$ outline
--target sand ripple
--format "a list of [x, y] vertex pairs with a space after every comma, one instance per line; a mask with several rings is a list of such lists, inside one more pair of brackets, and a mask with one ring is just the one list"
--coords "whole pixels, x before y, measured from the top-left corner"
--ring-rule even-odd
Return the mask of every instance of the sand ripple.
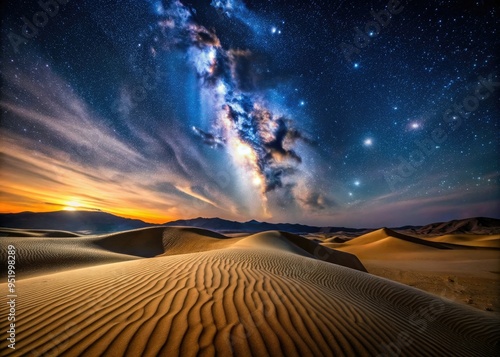
[[[232, 356], [375, 356], [379, 355], [452, 356], [494, 356], [498, 350], [500, 335], [499, 320], [486, 314], [364, 272], [318, 259], [287, 244], [283, 237], [267, 242], [265, 235], [247, 241], [205, 236], [196, 253], [187, 253], [180, 248], [183, 244], [192, 245], [203, 232], [189, 232], [184, 244], [181, 231], [173, 231], [159, 235], [149, 243], [155, 246], [159, 238], [168, 253], [176, 249], [178, 254], [102, 265], [21, 280], [18, 284], [18, 323], [16, 351], [8, 350], [5, 338], [0, 343], [1, 355], [124, 356]], [[1, 319], [0, 330], [7, 329], [7, 319]], [[2, 317], [7, 309], [2, 305]]]

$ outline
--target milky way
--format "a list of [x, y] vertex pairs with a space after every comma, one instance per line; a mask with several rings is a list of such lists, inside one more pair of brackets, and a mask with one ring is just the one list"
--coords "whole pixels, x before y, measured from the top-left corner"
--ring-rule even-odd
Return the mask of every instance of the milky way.
[[[187, 53], [197, 72], [202, 85], [207, 88], [216, 112], [216, 119], [208, 133], [197, 127], [192, 128], [204, 141], [213, 146], [226, 146], [229, 152], [237, 163], [244, 165], [252, 172], [251, 182], [257, 186], [262, 186], [263, 193], [283, 187], [282, 177], [294, 171], [294, 167], [302, 161], [300, 157], [293, 149], [295, 142], [303, 138], [302, 134], [294, 128], [291, 120], [283, 116], [273, 113], [259, 96], [258, 89], [251, 85], [256, 74], [252, 70], [252, 52], [232, 49], [224, 49], [217, 35], [194, 21], [190, 12], [181, 2], [175, 2], [165, 10], [157, 8], [158, 13], [166, 17], [159, 22], [163, 42], [168, 44], [176, 43], [177, 47], [187, 47]], [[244, 5], [227, 2], [223, 4], [217, 1], [212, 4], [218, 8], [222, 8], [228, 15]]]

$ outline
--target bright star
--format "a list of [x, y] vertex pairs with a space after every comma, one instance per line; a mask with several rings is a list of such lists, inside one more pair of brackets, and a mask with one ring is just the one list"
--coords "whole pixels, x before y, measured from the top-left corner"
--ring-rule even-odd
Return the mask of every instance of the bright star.
[[359, 180], [356, 180], [354, 183], [355, 186], [359, 187], [361, 183], [360, 182]]
[[354, 63], [354, 68], [359, 68], [359, 63]]
[[412, 122], [411, 124], [410, 122], [410, 129], [412, 130], [416, 130], [421, 128], [422, 127], [420, 123], [416, 122]]
[[369, 147], [373, 145], [373, 139], [369, 138], [368, 138], [364, 140], [364, 146]]
[[271, 32], [273, 34], [274, 34], [278, 31], [276, 27], [272, 27]]
[[300, 106], [305, 106], [305, 101], [300, 101], [299, 105], [300, 103]]

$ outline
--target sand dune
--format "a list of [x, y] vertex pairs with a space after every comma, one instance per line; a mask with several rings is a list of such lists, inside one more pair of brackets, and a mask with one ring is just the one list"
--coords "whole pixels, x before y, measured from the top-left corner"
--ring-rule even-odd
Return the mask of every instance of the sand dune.
[[43, 230], [29, 229], [31, 230], [24, 229], [0, 228], [0, 237], [79, 237], [82, 235], [75, 233], [66, 231], [54, 230]]
[[253, 235], [241, 240], [233, 246], [237, 247], [263, 248], [276, 249], [282, 251], [286, 251], [304, 256], [309, 257], [366, 272], [366, 270], [358, 258], [354, 255], [339, 251], [335, 251], [299, 236], [283, 232], [273, 231]]
[[[500, 344], [500, 326], [498, 318], [439, 298], [412, 288], [328, 261], [328, 250], [321, 250], [322, 261], [316, 257], [317, 250], [301, 237], [275, 232], [271, 232], [238, 238], [230, 238], [207, 231], [178, 228], [161, 229], [154, 228], [105, 236], [51, 240], [49, 244], [38, 238], [27, 238], [24, 246], [18, 248], [20, 265], [26, 257], [35, 256], [38, 265], [44, 267], [44, 257], [48, 260], [47, 265], [55, 264], [54, 252], [48, 245], [71, 240], [83, 242], [67, 246], [61, 255], [76, 251], [82, 256], [95, 253], [135, 260], [112, 263], [103, 259], [94, 266], [77, 269], [78, 265], [66, 268], [63, 272], [22, 279], [17, 283], [19, 324], [17, 330], [16, 352], [7, 348], [7, 340], [0, 341], [1, 355], [130, 356], [212, 355], [265, 356], [366, 356], [391, 355], [494, 356]], [[348, 253], [332, 254], [331, 261], [338, 257], [347, 265], [355, 266], [360, 262]], [[2, 246], [9, 240], [21, 245], [21, 238], [0, 238]], [[1, 319], [0, 329], [7, 329], [7, 319]], [[134, 247], [141, 247], [140, 254], [132, 255]], [[45, 254], [29, 253], [41, 249]], [[151, 258], [140, 258], [157, 253], [161, 253]], [[1, 306], [2, 316], [7, 307]], [[7, 284], [0, 284], [3, 292]]]
[[416, 287], [440, 296], [444, 296], [465, 305], [473, 306], [479, 309], [491, 311], [499, 316], [500, 306], [500, 251], [498, 247], [498, 235], [480, 235], [466, 234], [416, 238], [387, 229], [381, 229], [353, 239], [345, 243], [323, 243], [328, 247], [357, 255], [370, 273]]
[[449, 244], [431, 241], [413, 237], [396, 232], [386, 228], [384, 228], [361, 236], [344, 243], [324, 243], [325, 246], [351, 253], [357, 255], [360, 259], [375, 256], [381, 256], [393, 254], [399, 254], [403, 252], [426, 252], [444, 249], [451, 249]]
[[[473, 262], [481, 260], [491, 260], [491, 272], [496, 274], [495, 264], [498, 264], [499, 252], [496, 248], [498, 236], [472, 236], [468, 235], [450, 236], [452, 235], [429, 238], [419, 238], [406, 235], [384, 228], [361, 236], [344, 243], [323, 243], [324, 246], [337, 250], [354, 254], [363, 261], [381, 260], [380, 261], [394, 260], [407, 261], [409, 265], [417, 261], [440, 261], [448, 268], [452, 261], [462, 264], [468, 261]], [[434, 265], [428, 264], [428, 270], [437, 269]]]
[[93, 244], [92, 239], [86, 238], [9, 238], [2, 237], [0, 241], [2, 263], [6, 261], [6, 251], [5, 247], [9, 244], [14, 244], [17, 249], [17, 260], [16, 271], [18, 274], [18, 278], [24, 278], [44, 275], [69, 269], [73, 269], [136, 259], [139, 257], [107, 251], [98, 247]]
[[[360, 270], [366, 271], [356, 256], [342, 252], [336, 252], [301, 237], [286, 233], [270, 232], [237, 238], [230, 238], [218, 233], [196, 228], [176, 227], [155, 227], [97, 236], [82, 236], [77, 239], [73, 238], [32, 237], [30, 230], [22, 237], [2, 237], [0, 242], [3, 246], [14, 244], [18, 249], [18, 264], [16, 268], [21, 277], [32, 277], [64, 270], [137, 259], [208, 251], [246, 244], [251, 246], [276, 247], [298, 254], [316, 258]], [[0, 254], [5, 259], [5, 248]]]
[[426, 239], [429, 241], [447, 243], [466, 246], [470, 247], [491, 248], [500, 248], [500, 234], [490, 235], [482, 235], [460, 234], [455, 234], [451, 235], [446, 235], [429, 238]]
[[411, 253], [422, 252], [434, 252], [437, 250], [460, 250], [464, 249], [468, 250], [476, 248], [485, 249], [495, 249], [500, 248], [500, 235], [474, 235], [468, 234], [452, 235], [448, 235], [433, 237], [424, 237], [420, 238], [400, 233], [387, 228], [383, 228], [358, 237], [342, 243], [331, 243], [331, 240], [325, 240], [324, 246], [355, 254], [359, 257], [373, 257], [377, 255], [384, 255], [399, 254], [407, 252]]
[[420, 234], [434, 235], [453, 234], [500, 234], [500, 219], [481, 217], [472, 218], [459, 220], [454, 220], [447, 222], [442, 222], [430, 224], [416, 229], [415, 233]]

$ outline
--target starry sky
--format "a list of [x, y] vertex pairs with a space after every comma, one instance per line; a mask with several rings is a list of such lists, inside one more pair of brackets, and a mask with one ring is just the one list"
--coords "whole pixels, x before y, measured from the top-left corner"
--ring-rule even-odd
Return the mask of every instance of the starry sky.
[[3, 2], [1, 71], [0, 176], [1, 212], [72, 210], [99, 210], [156, 223], [185, 218], [204, 217], [358, 227], [414, 225], [475, 216], [499, 217], [500, 205], [498, 145], [500, 76], [498, 72], [499, 34], [499, 6], [493, 1], [482, 1], [208, 0], [22, 1]]

